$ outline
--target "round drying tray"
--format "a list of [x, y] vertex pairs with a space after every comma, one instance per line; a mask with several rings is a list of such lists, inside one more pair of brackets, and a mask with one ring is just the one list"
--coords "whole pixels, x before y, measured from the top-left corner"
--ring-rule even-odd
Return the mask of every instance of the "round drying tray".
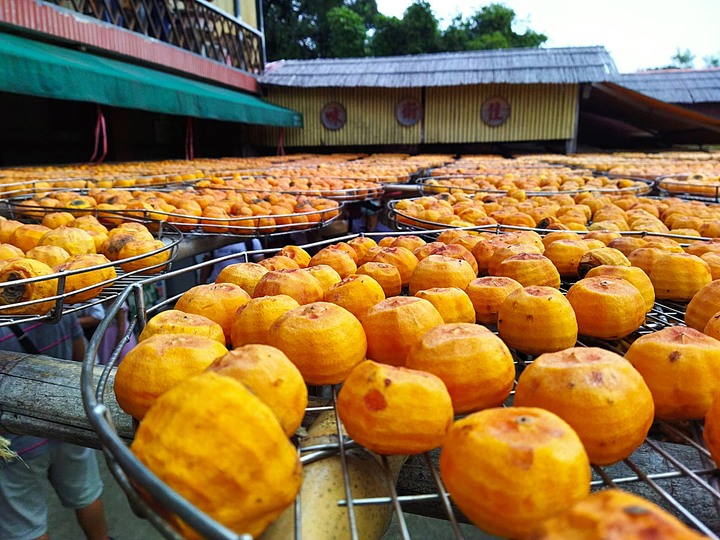
[[[240, 193], [256, 194], [263, 197], [269, 192], [283, 193], [298, 196], [325, 198], [340, 202], [352, 202], [379, 199], [383, 193], [383, 184], [374, 181], [370, 182], [354, 178], [330, 178], [343, 187], [313, 187], [312, 183], [306, 188], [298, 181], [306, 179], [300, 178], [294, 178], [285, 185], [279, 185], [275, 187], [267, 187], [263, 185], [254, 188], [251, 184], [245, 185], [235, 185], [232, 178], [222, 184], [212, 184], [204, 186], [200, 183], [199, 187], [205, 187], [214, 189], [234, 191]], [[317, 179], [309, 179], [314, 181]]]
[[126, 209], [111, 209], [86, 206], [85, 191], [71, 190], [77, 194], [78, 206], [58, 207], [47, 207], [28, 204], [35, 199], [33, 195], [23, 195], [4, 200], [4, 212], [8, 217], [21, 221], [40, 222], [45, 215], [55, 212], [68, 212], [77, 216], [92, 214], [102, 223], [118, 224], [127, 221], [137, 222], [150, 227], [156, 227], [158, 223], [165, 223], [188, 236], [206, 236], [227, 235], [235, 237], [259, 237], [272, 236], [294, 232], [317, 230], [326, 226], [338, 219], [342, 213], [343, 202], [332, 201], [332, 207], [285, 214], [240, 216], [228, 215], [220, 217], [199, 216], [157, 209], [140, 208]]
[[[107, 404], [112, 400], [112, 384], [120, 352], [126, 341], [122, 339], [109, 362], [99, 377], [94, 369], [95, 355], [104, 334], [123, 303], [134, 297], [138, 308], [125, 337], [155, 313], [173, 304], [175, 297], [155, 306], [144, 305], [144, 287], [152, 287], [161, 277], [155, 276], [126, 288], [117, 298], [93, 337], [82, 365], [81, 387], [83, 403], [89, 422], [97, 434], [111, 472], [138, 514], [146, 518], [165, 538], [180, 539], [179, 535], [164, 517], [170, 511], [195, 529], [203, 538], [227, 540], [250, 540], [248, 536], [231, 531], [191, 504], [156, 476], [135, 457], [130, 447], [133, 433], [118, 435], [115, 424], [127, 425], [126, 418], [114, 420]], [[678, 516], [683, 521], [712, 539], [718, 540], [720, 497], [717, 482], [717, 470], [702, 442], [702, 421], [674, 424], [656, 420], [645, 441], [629, 458], [611, 466], [592, 466], [591, 490], [613, 487], [639, 494]], [[388, 496], [369, 499], [353, 497], [344, 455], [349, 448], [363, 449], [342, 434], [338, 427], [338, 443], [298, 450], [303, 464], [334, 453], [340, 456], [346, 488], [345, 496], [336, 502], [347, 509], [348, 523], [355, 539], [361, 538], [356, 526], [355, 510], [363, 505], [391, 505], [395, 513], [391, 533], [402, 539], [417, 538], [405, 522], [405, 513], [422, 514], [443, 519], [446, 524], [445, 538], [463, 539], [464, 518], [454, 505], [441, 480], [438, 465], [438, 450], [412, 456], [402, 470], [397, 488], [389, 488]], [[601, 347], [622, 354], [637, 337], [671, 326], [683, 324], [686, 305], [669, 302], [656, 302], [645, 322], [635, 333], [621, 340], [579, 339], [577, 346]], [[306, 412], [306, 419], [315, 417], [320, 410], [335, 410], [338, 387], [319, 387]], [[349, 235], [302, 246], [309, 252], [360, 236]], [[512, 350], [517, 376], [533, 357]], [[226, 257], [168, 273], [167, 278], [195, 272], [203, 266], [223, 261]], [[255, 256], [273, 255], [278, 249], [233, 254], [251, 262]], [[413, 233], [365, 233], [375, 240], [388, 236], [400, 236]], [[423, 233], [422, 237], [431, 242], [441, 231]], [[302, 509], [298, 503], [295, 508], [297, 524], [302, 514]], [[565, 282], [561, 288], [565, 293], [572, 283]], [[381, 458], [384, 471], [388, 471], [387, 462]], [[388, 486], [395, 485], [388, 475]], [[512, 396], [506, 405], [511, 406]]]
[[[146, 253], [80, 269], [52, 273], [47, 275], [18, 279], [13, 279], [11, 275], [0, 285], [0, 296], [5, 297], [4, 292], [8, 292], [7, 298], [16, 295], [24, 296], [23, 292], [29, 288], [36, 288], [39, 282], [56, 282], [55, 294], [27, 300], [0, 304], [0, 327], [20, 322], [41, 321], [48, 323], [57, 323], [64, 314], [76, 312], [89, 306], [114, 300], [125, 288], [134, 283], [144, 281], [152, 272], [162, 276], [171, 269], [184, 235], [176, 228], [171, 225], [158, 223], [154, 237], [162, 242], [163, 246]], [[81, 277], [110, 267], [114, 268], [114, 275], [100, 281], [88, 281], [88, 285], [67, 292], [65, 286], [69, 277]], [[79, 295], [90, 295], [87, 300], [80, 302], [75, 301]], [[134, 267], [143, 267], [128, 271], [122, 269], [127, 265]]]
[[659, 177], [656, 182], [657, 189], [660, 194], [667, 197], [676, 197], [707, 202], [712, 202], [716, 203], [720, 202], [720, 177], [711, 177], [701, 174], [693, 175], [671, 175]]
[[[589, 193], [595, 195], [647, 195], [653, 191], [655, 184], [653, 180], [641, 178], [607, 175], [603, 175], [604, 177], [617, 182], [617, 185], [579, 187], [570, 189], [550, 190], [528, 190], [521, 187], [510, 189], [499, 189], [492, 187], [476, 185], [479, 183], [475, 179], [489, 176], [490, 175], [481, 173], [477, 175], [439, 176], [422, 177], [417, 180], [418, 190], [422, 195], [432, 195], [442, 193], [455, 193], [505, 195], [514, 191], [523, 191], [526, 197], [559, 195], [557, 194], [575, 195]], [[571, 182], [575, 175], [580, 178], [587, 176], [576, 174], [568, 177]]]

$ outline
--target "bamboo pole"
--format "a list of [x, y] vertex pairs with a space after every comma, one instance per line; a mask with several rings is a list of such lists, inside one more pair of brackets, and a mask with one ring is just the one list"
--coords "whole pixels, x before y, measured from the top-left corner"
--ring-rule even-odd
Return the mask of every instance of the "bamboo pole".
[[[80, 389], [80, 379], [81, 363], [39, 355], [31, 355], [4, 351], [0, 351], [0, 429], [16, 434], [24, 434], [60, 440], [94, 448], [100, 448], [100, 441], [88, 421], [83, 407]], [[132, 419], [120, 409], [111, 391], [115, 370], [111, 371], [107, 386], [109, 390], [104, 398], [118, 435], [128, 443], [132, 440], [133, 432]], [[104, 366], [96, 366], [95, 380], [99, 379]]]

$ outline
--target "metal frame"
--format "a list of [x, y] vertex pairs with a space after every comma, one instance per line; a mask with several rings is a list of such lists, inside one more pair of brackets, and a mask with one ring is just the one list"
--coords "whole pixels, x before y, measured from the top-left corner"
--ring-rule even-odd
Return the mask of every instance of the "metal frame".
[[[249, 263], [254, 255], [272, 255], [278, 249], [248, 251], [226, 256], [135, 283], [120, 295], [93, 337], [83, 364], [81, 386], [84, 407], [91, 425], [97, 433], [110, 469], [138, 513], [148, 519], [166, 538], [181, 538], [147, 501], [138, 494], [138, 485], [146, 491], [162, 506], [170, 509], [207, 538], [227, 540], [249, 540], [248, 536], [238, 535], [224, 528], [184, 500], [138, 461], [114, 430], [108, 410], [103, 402], [109, 377], [124, 342], [119, 345], [98, 381], [93, 378], [93, 362], [95, 354], [104, 333], [123, 302], [131, 295], [135, 295], [141, 317], [132, 319], [126, 338], [136, 325], [142, 329], [147, 317], [174, 303], [179, 295], [147, 310], [143, 302], [142, 288], [163, 279], [181, 275], [215, 263], [244, 256]], [[717, 470], [702, 442], [702, 421], [690, 422], [687, 430], [683, 431], [671, 424], [658, 420], [644, 443], [630, 458], [610, 467], [593, 467], [592, 490], [610, 486], [633, 491], [640, 490], [651, 494], [656, 503], [714, 540], [720, 539], [716, 530], [691, 513], [665, 483], [681, 481], [691, 497], [702, 495], [712, 500], [717, 512], [720, 505]], [[363, 505], [392, 504], [400, 537], [407, 540], [411, 537], [402, 511], [412, 512], [413, 504], [431, 501], [439, 504], [448, 522], [448, 537], [462, 539], [463, 535], [459, 525], [461, 517], [455, 510], [440, 478], [437, 466], [437, 454], [427, 453], [418, 457], [425, 465], [435, 487], [432, 492], [414, 495], [402, 495], [392, 488], [390, 498], [357, 499], [352, 496], [347, 468], [343, 469], [347, 497], [337, 503], [347, 507], [352, 538], [360, 540], [355, 524], [354, 508]], [[638, 334], [649, 333], [670, 325], [683, 324], [684, 305], [657, 301]], [[300, 449], [301, 461], [307, 462], [336, 452], [343, 461], [345, 451], [357, 445], [343, 434], [338, 417], [338, 444]], [[654, 437], [657, 432], [670, 433], [685, 446], [698, 454], [698, 459], [686, 464], [670, 444]], [[627, 343], [623, 341], [588, 340], [580, 338], [578, 346], [602, 346], [621, 354]], [[662, 462], [662, 470], [645, 471], [635, 458], [642, 453], [651, 454]], [[431, 241], [440, 231], [407, 231], [388, 233], [366, 233], [370, 237], [399, 236], [405, 234], [417, 234]], [[325, 240], [301, 246], [310, 251], [360, 236], [355, 234]], [[330, 388], [331, 400], [324, 406], [308, 408], [308, 413], [335, 408], [337, 386]], [[513, 352], [517, 369], [521, 370], [533, 358]], [[380, 464], [388, 471], [386, 461], [380, 457]], [[301, 511], [296, 503], [296, 524]]]

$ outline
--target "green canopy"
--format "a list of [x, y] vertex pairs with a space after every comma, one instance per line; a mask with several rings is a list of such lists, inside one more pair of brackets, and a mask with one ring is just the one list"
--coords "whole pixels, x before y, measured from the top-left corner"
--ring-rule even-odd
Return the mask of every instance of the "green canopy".
[[86, 102], [186, 116], [276, 126], [302, 127], [302, 115], [295, 111], [270, 104], [255, 96], [126, 62], [0, 32], [0, 90], [12, 93]]

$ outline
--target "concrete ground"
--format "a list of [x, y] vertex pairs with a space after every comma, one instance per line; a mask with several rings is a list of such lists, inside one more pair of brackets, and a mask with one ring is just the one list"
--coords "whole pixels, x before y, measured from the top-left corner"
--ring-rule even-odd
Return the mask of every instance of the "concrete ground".
[[[97, 456], [102, 478], [105, 485], [103, 500], [107, 517], [110, 536], [116, 540], [158, 540], [164, 537], [147, 521], [135, 515], [129, 505], [125, 495], [108, 469], [102, 453], [98, 451]], [[62, 507], [54, 492], [50, 488], [49, 530], [52, 540], [83, 540], [84, 536], [75, 519], [74, 512]], [[447, 521], [405, 514], [406, 523], [412, 540], [449, 540], [455, 537]], [[492, 538], [475, 527], [461, 524], [464, 540], [484, 540]], [[394, 519], [383, 540], [401, 540], [403, 535]]]
[[[108, 522], [109, 534], [114, 540], [156, 540], [164, 538], [149, 522], [136, 516], [128, 504], [126, 496], [109, 471], [102, 453], [98, 450], [96, 453], [102, 477], [105, 487], [102, 497]], [[77, 522], [73, 511], [62, 507], [54, 491], [50, 488], [49, 527], [49, 533], [52, 540], [83, 540], [84, 536]]]
[[[98, 451], [97, 456], [105, 488], [103, 497], [109, 528], [109, 534], [116, 540], [158, 540], [164, 537], [147, 521], [136, 516], [130, 508], [125, 495], [109, 471], [102, 453]], [[713, 532], [720, 533], [720, 519], [712, 497], [698, 488], [690, 479], [681, 477], [658, 480], [659, 484], [676, 498], [679, 503], [701, 519]], [[49, 531], [52, 540], [83, 540], [83, 536], [72, 511], [62, 508], [54, 492], [50, 489]], [[414, 540], [451, 540], [456, 538], [448, 521], [404, 513], [410, 538]], [[653, 461], [665, 461], [642, 447], [633, 457], [647, 472], [661, 472], [666, 469]], [[461, 524], [462, 537], [466, 540], [488, 540], [497, 538], [484, 533], [474, 526]], [[695, 470], [702, 468], [694, 451], [683, 446], [673, 452], [681, 452], [682, 461]], [[399, 540], [403, 538], [395, 518], [382, 540]], [[656, 495], [643, 485], [625, 487], [659, 504]], [[615, 479], [630, 474], [622, 463], [605, 470]]]

